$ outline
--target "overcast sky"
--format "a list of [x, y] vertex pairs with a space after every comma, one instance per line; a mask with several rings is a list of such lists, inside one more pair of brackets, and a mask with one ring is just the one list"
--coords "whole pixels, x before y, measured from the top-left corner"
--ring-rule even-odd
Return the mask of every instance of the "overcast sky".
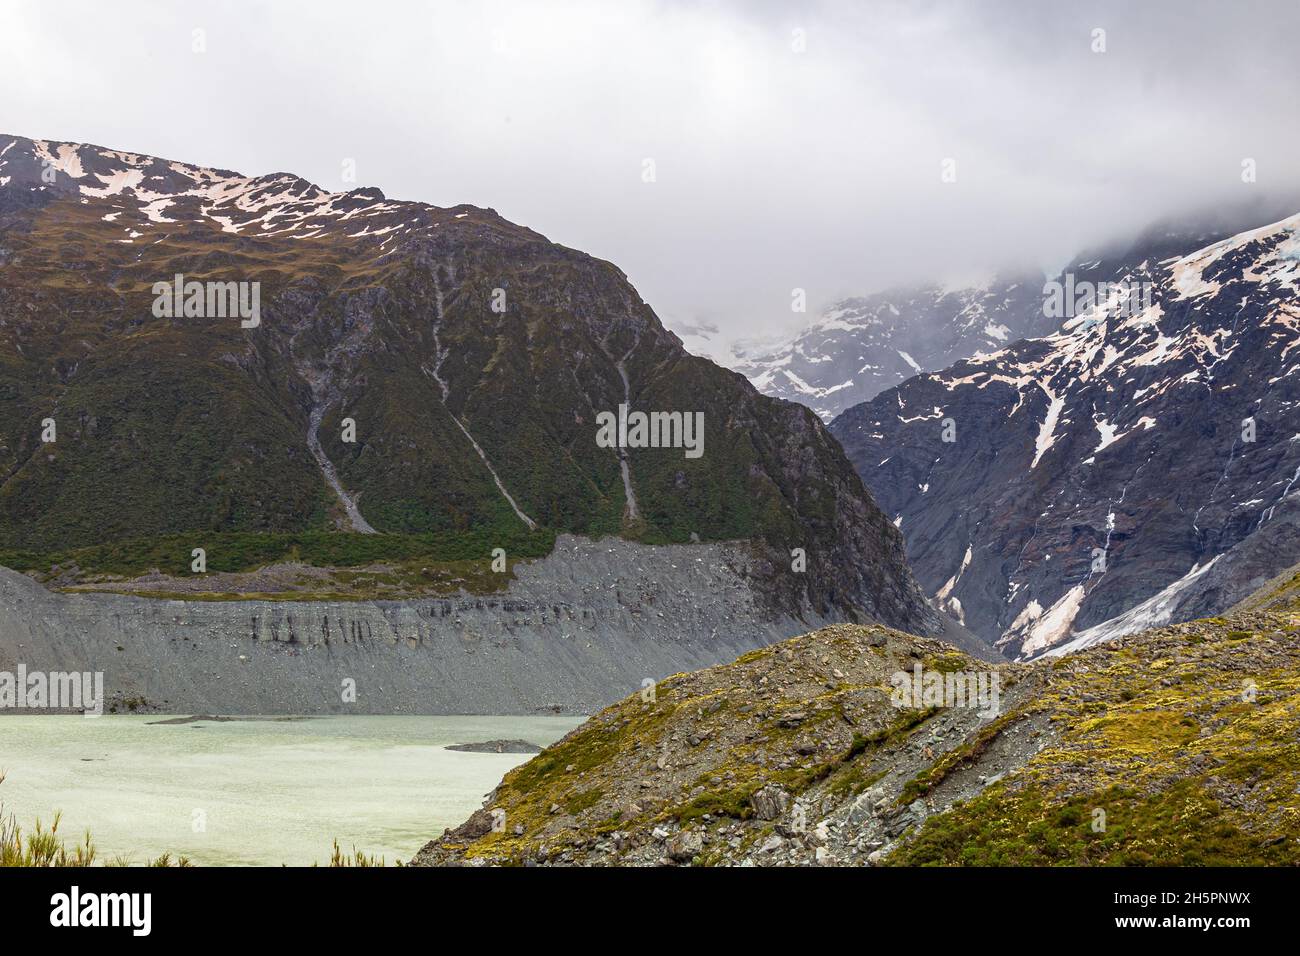
[[[670, 326], [706, 320], [742, 337], [793, 325], [791, 289], [806, 288], [811, 312], [837, 298], [923, 277], [958, 277], [1016, 261], [1058, 266], [1081, 245], [1137, 228], [1159, 215], [1270, 191], [1300, 194], [1300, 2], [1160, 2], [690, 3], [683, 0], [461, 3], [330, 0], [255, 2], [5, 0], [0, 11], [0, 132], [93, 143], [254, 174], [291, 170], [329, 189], [352, 188], [341, 180], [344, 159], [355, 160], [358, 185], [376, 185], [392, 198], [486, 206], [553, 239], [617, 263]], [[1258, 182], [1242, 183], [1241, 163], [1254, 158]], [[956, 182], [942, 182], [941, 163], [956, 161]], [[207, 52], [194, 53], [194, 30], [202, 30]], [[1094, 52], [1096, 29], [1105, 30], [1105, 52]], [[655, 182], [644, 182], [645, 160], [654, 160]]]

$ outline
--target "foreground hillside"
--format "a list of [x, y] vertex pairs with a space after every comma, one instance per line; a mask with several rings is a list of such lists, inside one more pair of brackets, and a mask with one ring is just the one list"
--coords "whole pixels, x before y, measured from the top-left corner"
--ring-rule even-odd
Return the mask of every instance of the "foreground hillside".
[[[688, 354], [615, 266], [555, 243], [488, 210], [387, 200], [376, 188], [330, 193], [289, 173], [254, 177], [88, 145], [0, 136], [0, 563], [64, 585], [132, 583], [136, 591], [178, 593], [196, 547], [206, 550], [209, 571], [241, 575], [274, 564], [360, 568], [373, 579], [353, 597], [379, 597], [385, 572], [396, 579], [392, 597], [422, 592], [486, 569], [440, 567], [440, 562], [486, 561], [498, 546], [511, 558], [544, 556], [557, 533], [621, 537], [649, 544], [747, 540], [761, 553], [754, 567], [772, 612], [864, 616], [929, 632], [938, 622], [907, 570], [900, 534], [880, 512], [834, 439], [810, 410], [759, 395], [743, 377]], [[597, 418], [621, 407], [703, 421], [689, 446], [680, 427], [675, 447], [600, 444]], [[347, 591], [347, 581], [302, 575], [299, 590]], [[208, 294], [158, 303], [173, 284], [203, 283]], [[277, 582], [226, 582], [237, 593], [275, 590]], [[207, 283], [239, 294], [215, 299]], [[155, 569], [169, 580], [136, 581]], [[796, 547], [807, 566], [791, 572]]]
[[[1194, 621], [1120, 639], [1059, 659], [989, 668], [941, 644], [880, 627], [837, 625], [743, 656], [737, 662], [675, 677], [605, 710], [506, 778], [477, 814], [425, 847], [413, 862], [426, 865], [527, 863], [656, 865], [913, 864], [1014, 865], [1072, 864], [1263, 865], [1300, 864], [1300, 612], [1291, 579], [1234, 616]], [[966, 706], [893, 706], [891, 675], [922, 672], [998, 674], [1001, 694], [997, 716]]]

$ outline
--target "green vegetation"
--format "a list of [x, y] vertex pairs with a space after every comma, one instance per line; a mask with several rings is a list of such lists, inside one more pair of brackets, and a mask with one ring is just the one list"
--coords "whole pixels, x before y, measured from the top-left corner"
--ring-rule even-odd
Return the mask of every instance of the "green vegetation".
[[[354, 846], [350, 853], [343, 852], [336, 837], [333, 842], [333, 846], [328, 868], [382, 868], [387, 866], [385, 858], [367, 854], [357, 850]], [[403, 865], [400, 860], [394, 864], [399, 867]]]
[[958, 766], [970, 762], [1013, 722], [1037, 713], [1050, 719], [1059, 739], [1015, 773], [945, 813], [929, 816], [920, 831], [888, 858], [893, 865], [1294, 865], [1300, 840], [1300, 769], [1295, 742], [1300, 736], [1300, 713], [1293, 704], [1300, 692], [1300, 666], [1292, 621], [1280, 614], [1254, 618], [1255, 628], [1214, 618], [1149, 633], [1141, 640], [1097, 647], [1085, 656], [1053, 662], [1044, 692], [992, 724], [906, 785], [902, 801], [928, 793]]
[[[48, 830], [38, 818], [31, 832], [25, 832], [16, 822], [12, 815], [6, 815], [0, 804], [0, 867], [37, 867], [80, 868], [94, 865], [98, 857], [98, 851], [88, 830], [80, 841], [70, 846], [59, 834], [61, 814], [56, 812]], [[188, 867], [192, 865], [188, 859], [182, 856], [173, 861], [171, 855], [166, 853], [146, 864], [152, 867]], [[118, 856], [106, 863], [111, 866], [130, 866], [129, 858]]]
[[60, 814], [56, 813], [49, 829], [45, 828], [38, 818], [31, 833], [25, 833], [10, 816], [0, 820], [0, 867], [87, 867], [92, 865], [97, 854], [89, 833], [85, 834], [82, 841], [69, 848], [64, 840], [59, 837]]
[[963, 654], [955, 653], [946, 653], [948, 654], [933, 655], [926, 660], [924, 666], [926, 670], [930, 670], [945, 674], [961, 672], [969, 665], [970, 659]]
[[192, 549], [204, 548], [208, 572], [245, 572], [279, 562], [298, 562], [319, 567], [350, 568], [385, 562], [446, 562], [488, 560], [494, 547], [504, 548], [509, 559], [545, 557], [554, 547], [555, 533], [544, 529], [533, 532], [521, 528], [503, 534], [478, 531], [429, 533], [416, 535], [366, 534], [330, 532], [269, 533], [235, 532], [196, 532], [152, 538], [142, 538], [47, 553], [0, 548], [0, 564], [17, 570], [49, 573], [52, 569], [74, 566], [85, 575], [133, 577], [155, 569], [177, 577], [191, 577]]
[[[981, 866], [1105, 865], [1128, 866], [1225, 866], [1294, 864], [1295, 851], [1285, 837], [1250, 832], [1198, 782], [1180, 781], [1152, 795], [1137, 789], [1114, 786], [1092, 793], [1059, 797], [1039, 786], [1029, 786], [1013, 794], [1001, 783], [949, 813], [930, 818], [917, 837], [889, 858], [892, 865], [955, 864]], [[1094, 816], [1100, 809], [1106, 817]]]

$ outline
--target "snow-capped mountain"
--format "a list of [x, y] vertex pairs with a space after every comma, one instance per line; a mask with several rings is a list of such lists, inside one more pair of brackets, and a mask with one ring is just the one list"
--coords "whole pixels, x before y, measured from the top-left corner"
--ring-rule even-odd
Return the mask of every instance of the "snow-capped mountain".
[[808, 405], [825, 420], [923, 371], [936, 371], [964, 358], [1001, 349], [1014, 340], [1053, 332], [1057, 324], [1042, 316], [1041, 273], [996, 277], [976, 286], [955, 288], [936, 285], [895, 290], [837, 302], [797, 336], [764, 349], [747, 349], [731, 366], [746, 375], [761, 392]]
[[[685, 347], [745, 374], [760, 391], [809, 406], [826, 421], [919, 373], [939, 371], [961, 360], [994, 353], [1019, 340], [1049, 335], [1059, 330], [1062, 321], [1044, 310], [1045, 275], [1039, 270], [1019, 270], [973, 282], [927, 283], [839, 301], [793, 337], [726, 343], [719, 338], [716, 327], [683, 330]], [[1230, 205], [1186, 213], [1156, 222], [1134, 235], [1120, 237], [1080, 253], [1060, 271], [1081, 284], [1115, 281], [1145, 262], [1184, 255], [1258, 224], [1278, 220], [1300, 206], [1300, 197], [1259, 196]]]
[[[431, 208], [386, 200], [380, 189], [370, 188], [330, 193], [295, 175], [283, 173], [253, 177], [129, 152], [72, 144], [0, 136], [0, 188], [12, 184], [51, 194], [75, 191], [86, 205], [96, 201], [112, 208], [101, 217], [121, 232], [115, 241], [126, 244], [158, 238], [141, 231], [174, 223], [215, 225], [223, 233], [245, 237], [311, 239], [334, 229], [352, 238], [376, 238], [381, 249], [395, 243], [405, 234], [431, 226], [424, 214]], [[469, 217], [474, 207], [464, 206], [449, 215], [460, 220]]]
[[1150, 625], [1219, 611], [1300, 558], [1300, 506], [1300, 340], [1300, 215], [1165, 259], [1135, 248], [1119, 287], [1102, 288], [1095, 304], [1069, 318], [1057, 333], [908, 380], [839, 416], [831, 425], [880, 503], [900, 523], [918, 579], [959, 621], [1012, 656], [1033, 657], [1073, 641], [1080, 645]]

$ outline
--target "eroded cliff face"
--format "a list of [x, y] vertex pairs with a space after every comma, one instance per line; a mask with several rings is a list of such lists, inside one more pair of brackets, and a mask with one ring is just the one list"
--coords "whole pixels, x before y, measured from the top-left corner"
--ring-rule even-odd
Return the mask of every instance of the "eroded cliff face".
[[[610, 539], [592, 541], [563, 536], [550, 557], [514, 566], [516, 577], [500, 595], [469, 595], [400, 602], [172, 601], [103, 594], [55, 594], [22, 575], [0, 570], [0, 670], [104, 671], [107, 707], [123, 710], [235, 713], [515, 714], [589, 712], [672, 673], [718, 663], [806, 628], [798, 619], [772, 617], [751, 585], [752, 549], [745, 545], [706, 544], [653, 547]], [[350, 681], [356, 700], [346, 699]]]

